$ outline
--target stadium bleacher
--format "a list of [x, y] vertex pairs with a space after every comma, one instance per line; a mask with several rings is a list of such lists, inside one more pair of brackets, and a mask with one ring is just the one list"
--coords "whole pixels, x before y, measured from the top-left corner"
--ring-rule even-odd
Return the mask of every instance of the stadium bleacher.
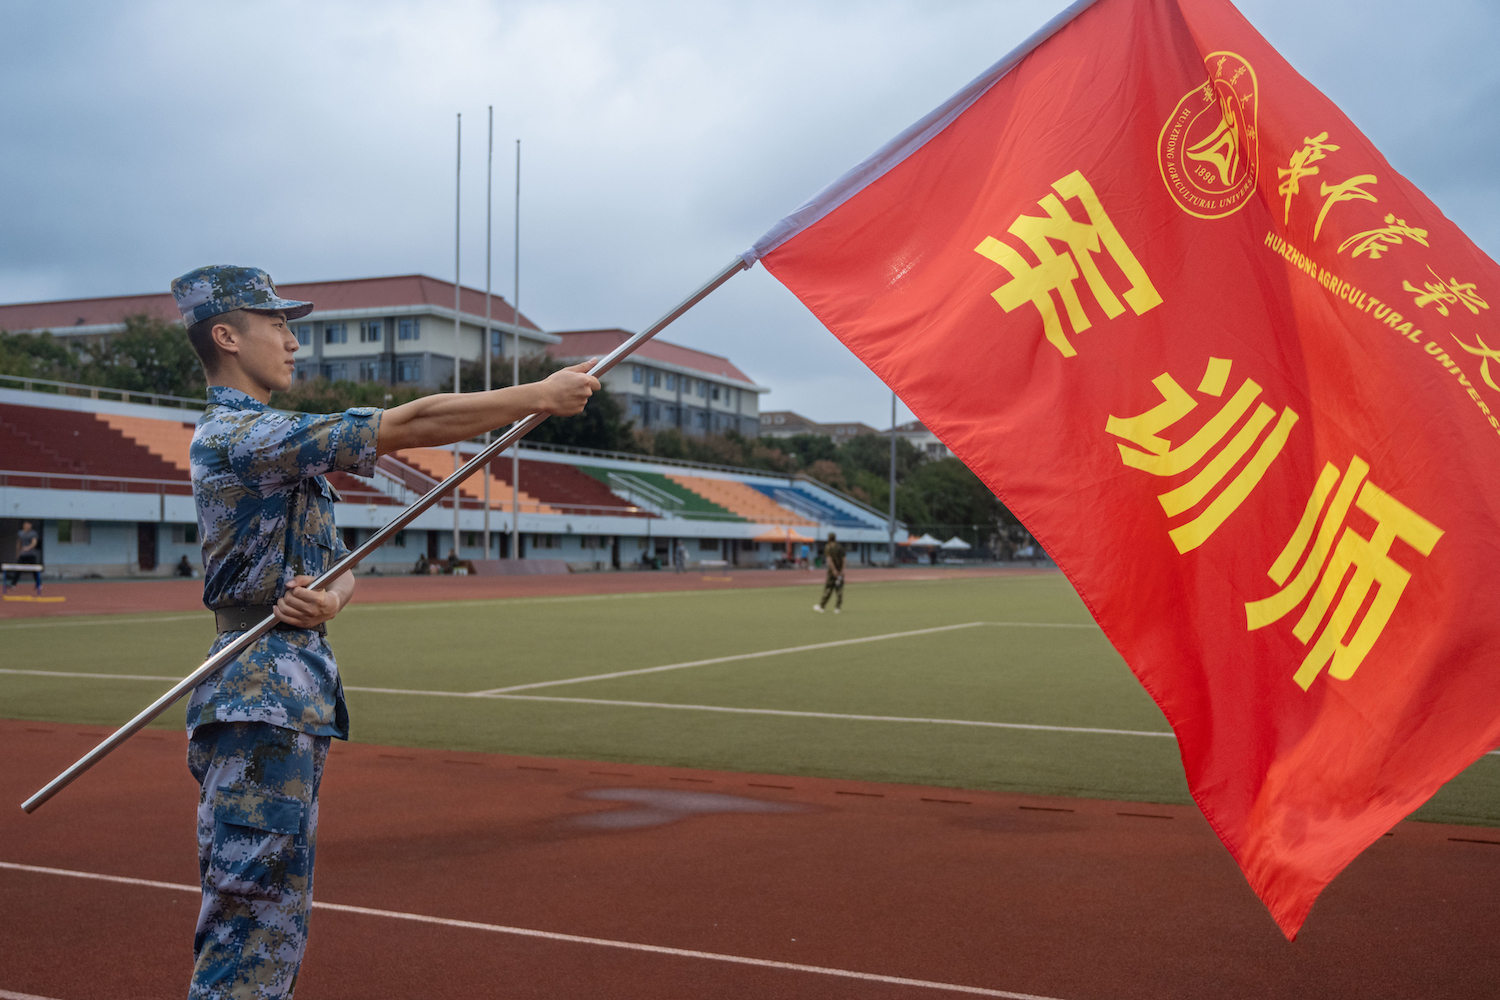
[[[16, 462], [35, 462], [34, 468], [13, 470], [55, 473], [70, 473], [114, 478], [181, 482], [184, 488], [188, 486], [188, 472], [158, 455], [107, 423], [99, 415], [75, 410], [37, 408], [0, 403], [0, 426], [11, 441], [26, 446], [6, 449], [4, 464], [8, 470]], [[126, 491], [143, 490], [155, 493], [156, 487], [144, 483], [124, 484]]]
[[743, 522], [747, 520], [719, 504], [662, 474], [639, 469], [626, 471], [589, 466], [578, 466], [582, 471], [592, 476], [605, 485], [614, 493], [636, 503], [659, 507], [673, 516], [691, 520], [709, 520]]
[[884, 526], [872, 519], [862, 519], [843, 509], [836, 507], [819, 497], [809, 489], [799, 484], [784, 486], [770, 484], [750, 483], [751, 487], [785, 507], [812, 519], [815, 523], [835, 528], [858, 529], [879, 529]]
[[742, 481], [717, 479], [679, 474], [671, 474], [666, 477], [681, 486], [698, 494], [745, 520], [758, 523], [801, 525], [812, 525], [816, 523], [783, 507]]

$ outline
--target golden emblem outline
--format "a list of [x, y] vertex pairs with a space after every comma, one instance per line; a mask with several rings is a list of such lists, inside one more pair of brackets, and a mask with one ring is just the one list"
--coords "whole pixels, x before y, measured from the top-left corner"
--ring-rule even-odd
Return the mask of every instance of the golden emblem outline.
[[1252, 65], [1237, 53], [1223, 50], [1208, 53], [1203, 60], [1209, 75], [1205, 82], [1184, 94], [1160, 130], [1157, 149], [1159, 169], [1164, 185], [1182, 210], [1198, 218], [1215, 219], [1231, 216], [1249, 202], [1256, 192], [1259, 177], [1258, 82]]

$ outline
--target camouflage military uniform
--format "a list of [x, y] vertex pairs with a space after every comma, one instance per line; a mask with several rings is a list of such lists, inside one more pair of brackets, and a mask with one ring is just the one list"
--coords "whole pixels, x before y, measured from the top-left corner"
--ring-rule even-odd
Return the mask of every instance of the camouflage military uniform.
[[835, 540], [831, 540], [824, 545], [824, 556], [826, 569], [825, 586], [818, 606], [819, 610], [826, 605], [830, 596], [837, 593], [835, 609], [841, 610], [844, 584], [845, 552], [842, 546]]
[[[198, 822], [199, 855], [204, 897], [196, 938], [193, 997], [284, 997], [290, 988], [304, 950], [311, 899], [318, 787], [330, 737], [348, 738], [348, 719], [335, 660], [326, 640], [317, 631], [277, 629], [193, 691], [188, 707], [189, 765], [201, 788]], [[212, 608], [274, 604], [297, 574], [318, 575], [345, 553], [334, 524], [333, 503], [338, 498], [321, 474], [334, 469], [367, 475], [373, 471], [381, 410], [360, 408], [332, 415], [289, 414], [273, 410], [239, 390], [210, 386], [208, 408], [195, 433], [189, 455], [205, 560], [205, 604]], [[221, 633], [210, 652], [217, 652], [239, 635]]]

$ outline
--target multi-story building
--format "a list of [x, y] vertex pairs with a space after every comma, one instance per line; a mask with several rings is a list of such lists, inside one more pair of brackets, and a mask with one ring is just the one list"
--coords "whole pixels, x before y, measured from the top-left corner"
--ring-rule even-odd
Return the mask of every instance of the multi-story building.
[[[726, 358], [654, 338], [640, 347], [630, 358], [605, 375], [602, 381], [605, 388], [619, 398], [638, 428], [657, 430], [672, 428], [696, 435], [733, 430], [752, 438], [761, 431], [757, 396], [771, 390], [756, 384]], [[547, 349], [554, 358], [571, 363], [604, 356], [624, 342], [633, 334], [620, 328], [557, 332], [558, 341]]]
[[[471, 361], [484, 356], [485, 298], [483, 291], [463, 287], [458, 315], [454, 311], [454, 284], [422, 274], [347, 280], [278, 284], [282, 297], [314, 302], [315, 311], [291, 324], [301, 346], [296, 355], [298, 378], [376, 382], [408, 388], [435, 389], [452, 378], [454, 356]], [[61, 341], [81, 345], [123, 331], [125, 317], [143, 314], [174, 323], [180, 320], [170, 293], [0, 305], [0, 329], [16, 332], [50, 332]], [[494, 357], [509, 357], [513, 334], [519, 334], [521, 354], [543, 350], [560, 340], [511, 308], [501, 295], [491, 296], [489, 334]]]
[[911, 444], [930, 458], [939, 459], [948, 457], [950, 453], [946, 445], [919, 421], [912, 421], [897, 426], [896, 433], [898, 437], [908, 440]]
[[835, 444], [842, 444], [856, 436], [887, 434], [861, 422], [818, 423], [791, 411], [769, 411], [760, 415], [760, 426], [758, 433], [762, 436], [777, 438], [786, 438], [802, 434], [813, 434], [832, 438]]

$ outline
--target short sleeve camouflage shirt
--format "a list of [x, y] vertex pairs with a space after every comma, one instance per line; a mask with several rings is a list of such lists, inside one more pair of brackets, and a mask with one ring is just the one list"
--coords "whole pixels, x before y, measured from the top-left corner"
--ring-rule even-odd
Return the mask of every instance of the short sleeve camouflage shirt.
[[[333, 522], [336, 493], [323, 476], [334, 470], [369, 476], [374, 468], [381, 410], [357, 407], [334, 415], [278, 412], [237, 389], [209, 387], [209, 405], [194, 434], [190, 452], [191, 472], [205, 567], [204, 604], [211, 609], [276, 603], [297, 574], [318, 575], [346, 553]], [[187, 730], [214, 721], [258, 721], [310, 734], [348, 738], [348, 720], [336, 664], [326, 640], [315, 631], [275, 630], [192, 692], [187, 712]], [[219, 635], [209, 655], [228, 644], [238, 632]]]

